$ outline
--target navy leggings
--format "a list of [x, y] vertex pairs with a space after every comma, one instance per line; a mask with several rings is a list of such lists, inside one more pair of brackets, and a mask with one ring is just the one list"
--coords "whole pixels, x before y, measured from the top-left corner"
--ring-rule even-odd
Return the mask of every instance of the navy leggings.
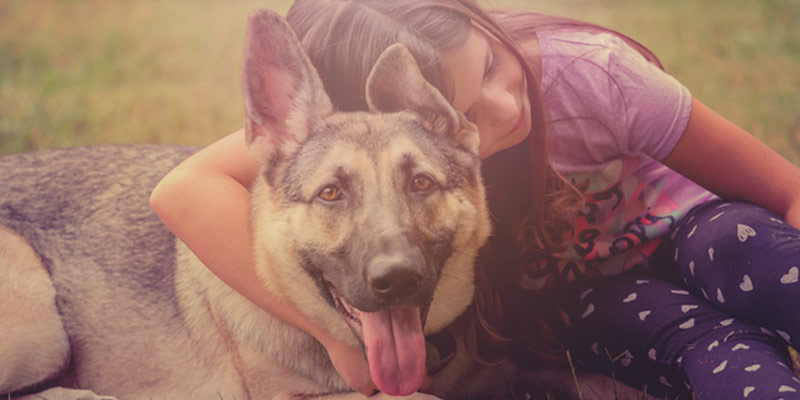
[[613, 374], [618, 380], [639, 388], [645, 387], [648, 394], [676, 399], [691, 399], [693, 392], [697, 399], [800, 399], [800, 382], [791, 369], [786, 344], [797, 346], [800, 341], [800, 232], [769, 211], [746, 203], [715, 201], [695, 208], [675, 227], [672, 234], [651, 258], [648, 268], [612, 277], [590, 280], [574, 284], [558, 298], [575, 326], [564, 334], [564, 343], [581, 370]]

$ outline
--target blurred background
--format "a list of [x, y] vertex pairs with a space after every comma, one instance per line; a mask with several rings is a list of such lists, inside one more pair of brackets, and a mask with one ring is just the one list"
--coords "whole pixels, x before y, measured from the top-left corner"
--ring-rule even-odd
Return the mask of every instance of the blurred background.
[[[239, 68], [246, 16], [256, 8], [270, 8], [285, 14], [291, 0], [81, 0], [0, 0], [0, 155], [24, 151], [100, 143], [160, 142], [205, 145], [242, 126], [243, 108], [239, 86]], [[489, 7], [525, 8], [579, 18], [611, 27], [638, 39], [660, 56], [668, 71], [684, 83], [700, 99], [731, 120], [751, 132], [800, 166], [800, 0], [492, 0], [482, 2]]]

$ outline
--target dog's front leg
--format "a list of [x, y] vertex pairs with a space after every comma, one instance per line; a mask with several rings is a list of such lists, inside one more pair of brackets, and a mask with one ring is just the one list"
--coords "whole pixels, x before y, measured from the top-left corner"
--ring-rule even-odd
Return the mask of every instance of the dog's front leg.
[[408, 396], [390, 396], [380, 392], [368, 397], [356, 392], [352, 392], [348, 393], [334, 394], [319, 397], [320, 400], [363, 400], [367, 399], [372, 400], [438, 400], [439, 398], [435, 396], [418, 392]]

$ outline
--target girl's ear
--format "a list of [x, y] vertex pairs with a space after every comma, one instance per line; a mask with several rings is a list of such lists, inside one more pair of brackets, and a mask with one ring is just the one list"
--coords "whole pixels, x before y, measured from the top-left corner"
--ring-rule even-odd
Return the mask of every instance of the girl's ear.
[[386, 49], [378, 59], [368, 77], [366, 90], [368, 106], [371, 112], [387, 112], [410, 111], [419, 115], [431, 128], [436, 133], [451, 138], [471, 152], [478, 155], [479, 138], [476, 126], [468, 121], [462, 114], [455, 110], [443, 95], [424, 78], [410, 52], [402, 44], [394, 44]]
[[247, 142], [250, 152], [259, 163], [264, 163], [278, 152], [285, 153], [291, 152], [306, 139], [314, 122], [320, 118], [333, 113], [333, 108], [316, 71], [304, 51], [294, 32], [281, 16], [269, 10], [260, 10], [253, 13], [248, 20], [242, 68], [242, 86], [246, 115], [245, 125]]

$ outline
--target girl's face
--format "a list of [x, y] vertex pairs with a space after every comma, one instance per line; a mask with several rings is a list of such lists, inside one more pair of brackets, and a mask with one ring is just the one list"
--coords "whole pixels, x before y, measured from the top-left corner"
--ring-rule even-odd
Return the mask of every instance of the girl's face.
[[505, 45], [488, 32], [474, 25], [465, 44], [459, 48], [443, 53], [445, 67], [453, 79], [454, 89], [453, 105], [455, 109], [465, 114], [468, 119], [478, 126], [480, 139], [479, 156], [484, 159], [497, 152], [511, 147], [523, 141], [527, 136], [531, 128], [530, 106], [527, 91], [526, 78], [520, 63]]

